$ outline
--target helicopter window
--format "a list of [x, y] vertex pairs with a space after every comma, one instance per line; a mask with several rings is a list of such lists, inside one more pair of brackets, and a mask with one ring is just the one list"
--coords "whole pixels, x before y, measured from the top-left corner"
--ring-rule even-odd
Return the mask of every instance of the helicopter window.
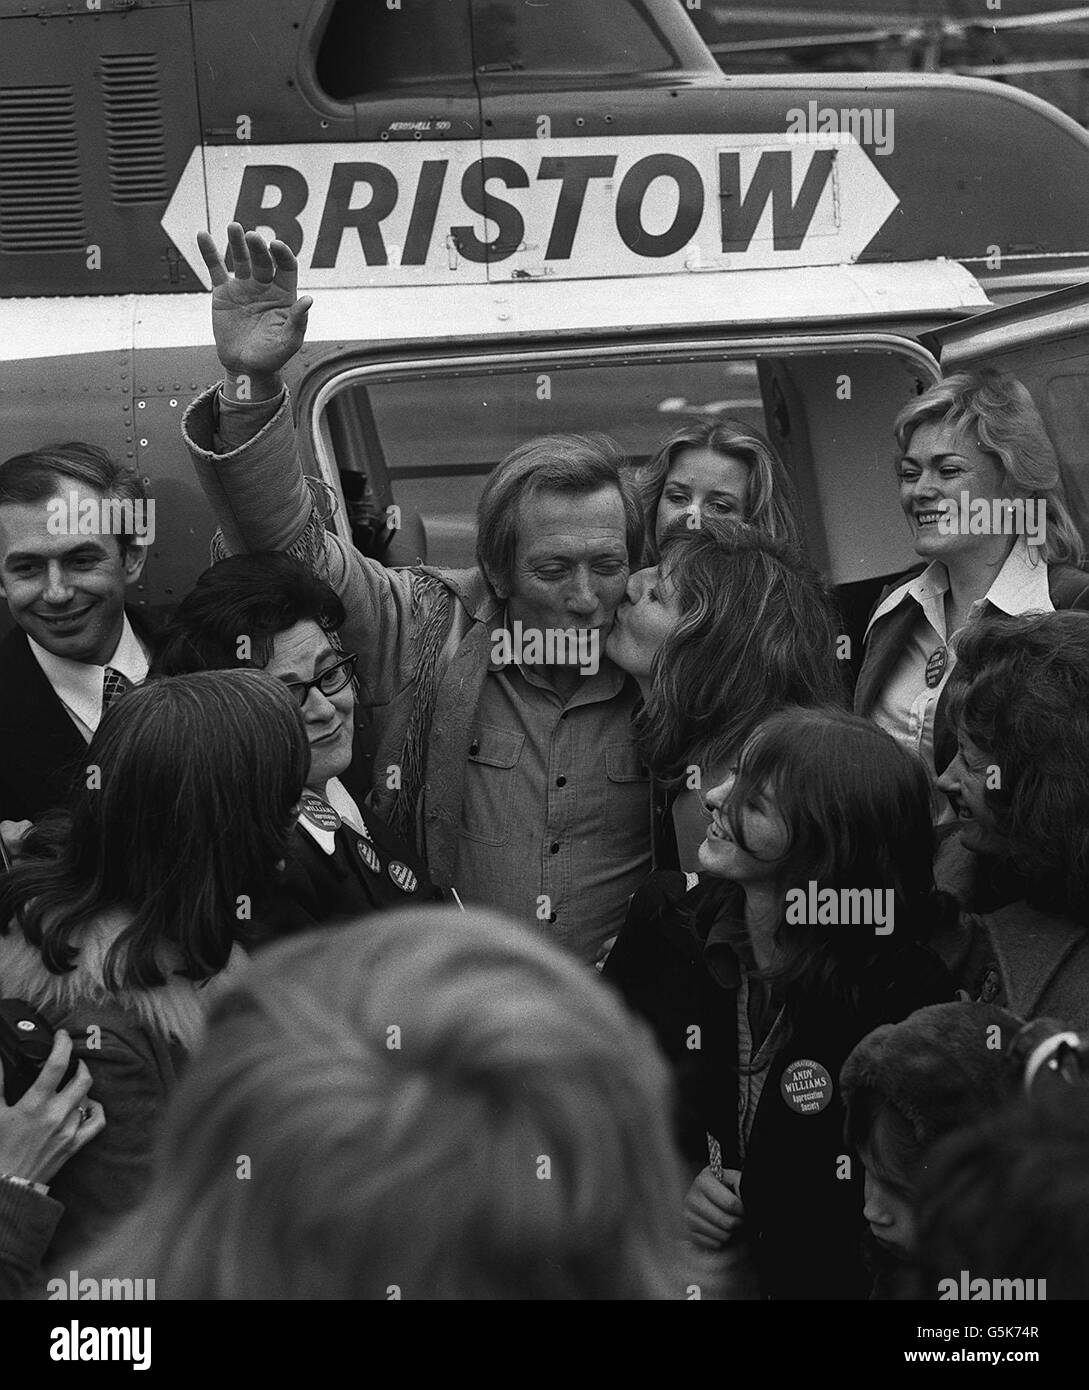
[[755, 361], [664, 362], [554, 367], [407, 377], [354, 385], [332, 398], [324, 422], [345, 493], [359, 490], [354, 473], [361, 456], [373, 495], [382, 507], [394, 502], [404, 514], [425, 517], [429, 564], [471, 564], [475, 543], [475, 508], [486, 479], [496, 462], [521, 443], [537, 435], [600, 430], [616, 439], [636, 468], [650, 462], [667, 436], [683, 425], [726, 413], [761, 431], [766, 429]]
[[477, 73], [490, 75], [509, 73], [621, 73], [666, 70], [676, 65], [673, 55], [641, 0], [541, 0], [529, 5], [522, 0], [473, 0], [473, 37]]
[[367, 484], [372, 515], [396, 506], [400, 525], [420, 527], [428, 563], [458, 567], [474, 563], [476, 506], [489, 472], [512, 448], [537, 435], [600, 430], [616, 439], [636, 469], [644, 468], [676, 429], [729, 415], [769, 437], [796, 484], [801, 528], [811, 561], [837, 589], [850, 618], [863, 623], [884, 578], [908, 567], [914, 558], [896, 497], [890, 424], [903, 402], [937, 374], [936, 363], [913, 344], [848, 344], [841, 339], [799, 350], [780, 349], [753, 355], [709, 345], [698, 353], [658, 347], [634, 351], [615, 348], [521, 355], [519, 360], [485, 359], [349, 368], [332, 390], [315, 429], [320, 469], [329, 480], [339, 479], [348, 515]]
[[425, 6], [406, 2], [398, 10], [379, 3], [362, 3], [358, 0], [340, 0], [333, 9], [318, 50], [315, 70], [318, 83], [329, 96], [344, 102], [380, 92], [467, 80], [473, 71], [466, 0], [432, 0]]

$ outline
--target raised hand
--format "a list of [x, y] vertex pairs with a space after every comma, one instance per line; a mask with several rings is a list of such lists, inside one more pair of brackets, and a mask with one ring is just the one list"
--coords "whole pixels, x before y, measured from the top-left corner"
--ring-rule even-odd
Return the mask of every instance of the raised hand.
[[198, 246], [212, 278], [212, 324], [219, 359], [227, 372], [258, 378], [274, 377], [303, 344], [311, 296], [297, 297], [297, 260], [287, 244], [274, 239], [268, 246], [257, 232], [245, 232], [239, 223], [230, 223], [227, 230], [229, 270], [220, 257], [214, 238], [206, 232], [197, 233]]

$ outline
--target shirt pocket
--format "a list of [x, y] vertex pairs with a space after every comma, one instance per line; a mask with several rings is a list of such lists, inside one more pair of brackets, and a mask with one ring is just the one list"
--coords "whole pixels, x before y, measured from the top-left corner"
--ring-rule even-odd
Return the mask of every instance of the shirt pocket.
[[525, 735], [489, 725], [480, 725], [472, 730], [468, 754], [460, 833], [465, 838], [488, 845], [501, 846], [509, 841], [517, 767], [525, 741]]
[[632, 740], [606, 746], [606, 778], [605, 833], [618, 835], [625, 840], [639, 838], [645, 841], [648, 852], [650, 839], [650, 797], [649, 770], [643, 762], [637, 743]]

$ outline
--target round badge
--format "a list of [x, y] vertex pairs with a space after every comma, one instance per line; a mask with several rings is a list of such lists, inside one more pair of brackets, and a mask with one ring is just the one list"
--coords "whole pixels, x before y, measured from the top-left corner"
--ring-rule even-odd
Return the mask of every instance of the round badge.
[[391, 861], [388, 866], [388, 872], [395, 885], [403, 892], [407, 894], [415, 892], [418, 885], [417, 877], [408, 866], [398, 861]]
[[928, 688], [935, 688], [941, 680], [947, 663], [947, 651], [944, 646], [936, 649], [927, 660], [925, 671], [925, 680]]
[[299, 801], [303, 815], [321, 830], [334, 831], [340, 827], [342, 823], [341, 817], [334, 808], [314, 793], [304, 793]]
[[357, 839], [356, 846], [358, 852], [365, 865], [374, 873], [379, 873], [381, 869], [381, 864], [373, 845], [363, 839]]
[[816, 1114], [825, 1109], [832, 1099], [833, 1087], [829, 1071], [819, 1063], [810, 1059], [802, 1059], [791, 1063], [784, 1069], [780, 1082], [780, 1088], [784, 1099], [793, 1110], [800, 1114]]
[[990, 966], [984, 974], [980, 988], [979, 1001], [985, 1003], [989, 1003], [995, 1000], [1000, 994], [1002, 985], [1000, 971], [994, 966]]

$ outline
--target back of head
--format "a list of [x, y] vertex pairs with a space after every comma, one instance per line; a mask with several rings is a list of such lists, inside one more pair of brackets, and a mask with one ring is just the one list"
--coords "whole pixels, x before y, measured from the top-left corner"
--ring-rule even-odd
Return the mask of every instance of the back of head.
[[257, 553], [224, 558], [204, 571], [174, 612], [164, 632], [153, 667], [154, 674], [178, 675], [201, 670], [217, 670], [240, 666], [264, 667], [270, 660], [275, 637], [302, 621], [314, 621], [324, 632], [335, 633], [345, 622], [344, 606], [333, 588], [292, 557], [282, 553]]
[[256, 670], [197, 674], [150, 681], [113, 703], [100, 724], [86, 753], [86, 775], [73, 796], [70, 813], [41, 823], [25, 840], [26, 855], [9, 877], [0, 909], [5, 919], [17, 914], [28, 940], [39, 946], [50, 969], [67, 969], [81, 927], [100, 913], [121, 908], [133, 917], [112, 955], [121, 985], [160, 984], [165, 957], [185, 974], [206, 978], [224, 965], [243, 915], [238, 895], [256, 895], [285, 849], [310, 756], [300, 712], [282, 683]]
[[672, 1252], [681, 1186], [668, 1129], [667, 1076], [648, 1036], [592, 974], [520, 926], [489, 913], [407, 909], [281, 944], [256, 962], [242, 987], [214, 1013], [205, 1049], [193, 1062], [169, 1113], [150, 1200], [98, 1261], [104, 1274], [122, 1268], [157, 1280], [158, 1297], [249, 1298], [641, 1298], [677, 1295]]
[[689, 763], [700, 765], [706, 775], [734, 754], [759, 721], [779, 707], [841, 704], [845, 693], [842, 664], [838, 660], [835, 615], [821, 580], [792, 544], [775, 540], [744, 523], [705, 517], [696, 530], [670, 528], [663, 540], [660, 572], [672, 582], [683, 617], [658, 652], [652, 671], [652, 689], [642, 721], [646, 757], [659, 776], [676, 776]]
[[[921, 1297], [939, 1297], [941, 1279], [1003, 1281], [1007, 1291], [991, 1292], [990, 1297], [1086, 1300], [1089, 1296], [1089, 1088], [1078, 1085], [1051, 1091], [1032, 1099], [1020, 1099], [971, 1128], [948, 1138], [932, 1152], [919, 1192], [918, 1221], [920, 1251], [925, 1273]], [[1046, 1281], [1046, 1290], [1019, 1293], [1005, 1281]]]
[[840, 1082], [846, 1108], [848, 1140], [857, 1148], [865, 1146], [878, 1113], [890, 1106], [907, 1122], [919, 1154], [950, 1133], [996, 1111], [1015, 1095], [1021, 1074], [1006, 1052], [1022, 1028], [1022, 1020], [995, 1005], [970, 1002], [947, 1002], [918, 1009], [901, 1022], [879, 1026], [858, 1043], [842, 1066]]

